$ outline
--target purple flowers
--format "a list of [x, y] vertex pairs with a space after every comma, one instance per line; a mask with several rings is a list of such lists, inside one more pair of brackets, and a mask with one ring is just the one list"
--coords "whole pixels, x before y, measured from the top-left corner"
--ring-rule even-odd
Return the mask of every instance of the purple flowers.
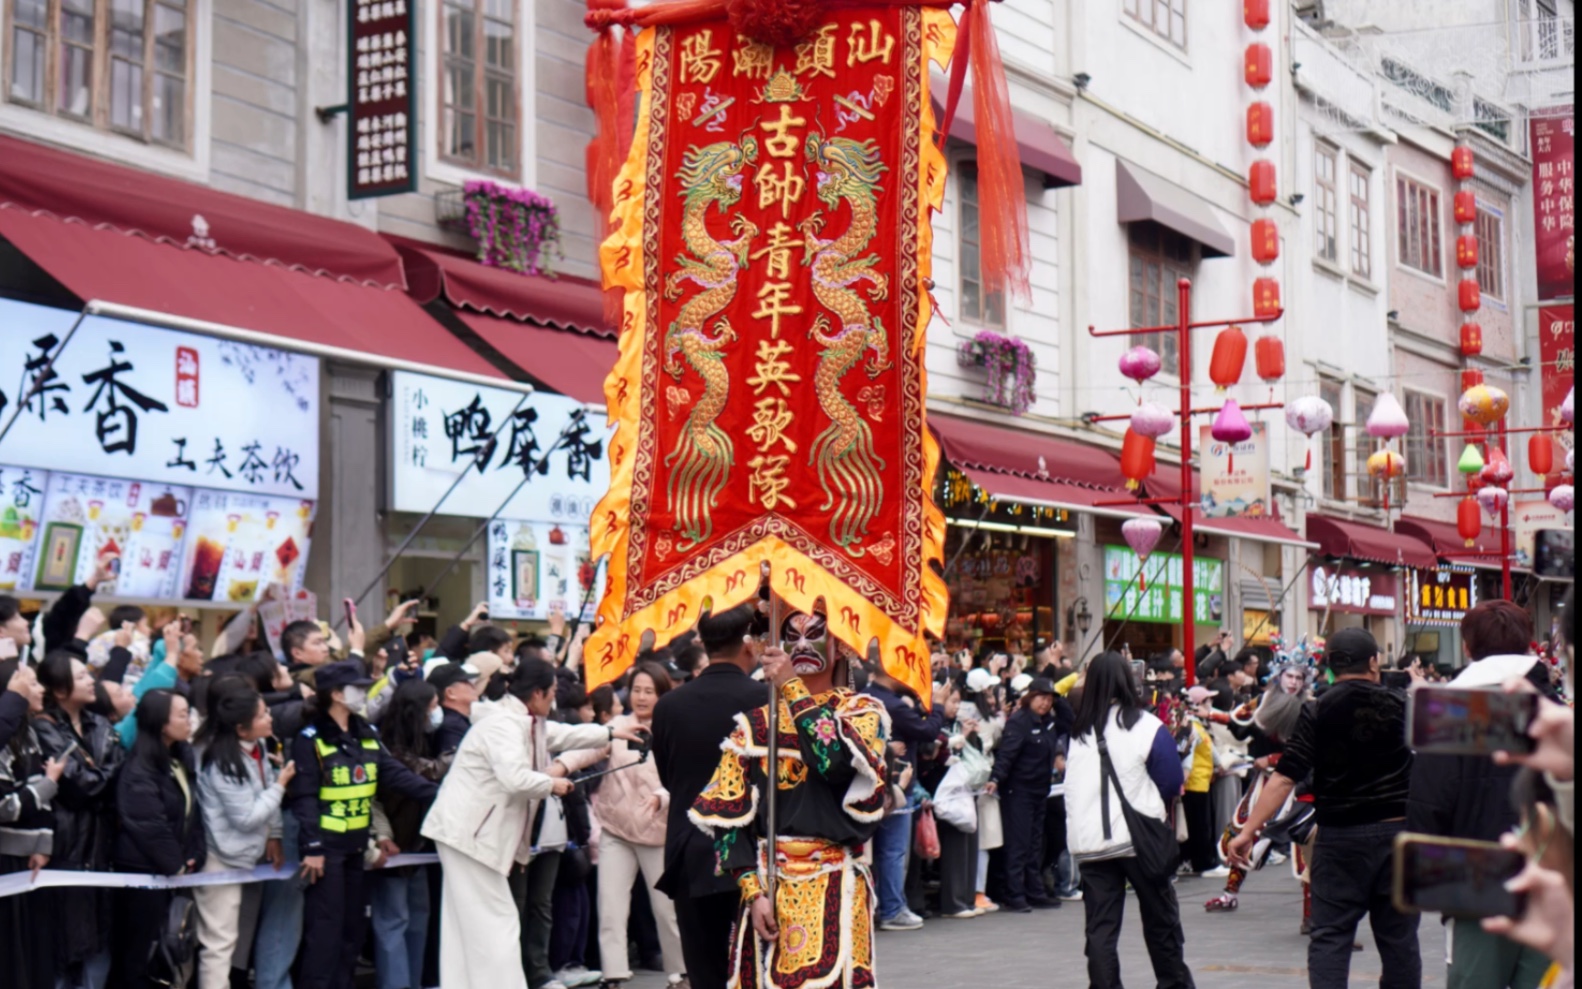
[[530, 190], [503, 185], [490, 181], [469, 181], [464, 186], [467, 228], [478, 244], [478, 260], [483, 264], [532, 275], [553, 275], [552, 259], [560, 257], [558, 213], [551, 199]]
[[1025, 342], [1020, 339], [985, 330], [978, 333], [973, 340], [960, 346], [958, 361], [965, 366], [980, 365], [986, 369], [983, 402], [1009, 408], [1016, 414], [1024, 414], [1036, 400], [1036, 358]]

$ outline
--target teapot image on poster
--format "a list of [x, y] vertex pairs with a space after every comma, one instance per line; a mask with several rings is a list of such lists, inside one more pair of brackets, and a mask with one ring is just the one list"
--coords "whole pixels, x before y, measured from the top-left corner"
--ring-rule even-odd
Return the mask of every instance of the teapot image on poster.
[[[167, 599], [174, 597], [192, 490], [181, 486], [55, 472], [49, 476], [43, 519], [49, 556], [40, 570], [40, 588], [59, 586], [59, 580], [69, 573], [69, 584], [87, 581], [101, 557], [116, 555], [120, 564], [96, 591], [111, 597]], [[60, 534], [80, 529], [71, 561], [63, 557], [72, 547]]]

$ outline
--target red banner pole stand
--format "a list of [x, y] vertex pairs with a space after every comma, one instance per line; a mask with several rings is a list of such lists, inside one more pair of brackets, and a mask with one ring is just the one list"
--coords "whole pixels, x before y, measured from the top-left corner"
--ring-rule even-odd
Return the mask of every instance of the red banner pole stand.
[[[1180, 384], [1181, 464], [1180, 495], [1169, 498], [1137, 498], [1096, 502], [1093, 507], [1177, 504], [1181, 510], [1183, 575], [1182, 579], [1183, 605], [1182, 651], [1186, 659], [1185, 682], [1188, 687], [1196, 683], [1194, 656], [1196, 614], [1195, 610], [1193, 512], [1197, 505], [1191, 493], [1192, 452], [1191, 419], [1193, 415], [1217, 412], [1215, 408], [1194, 409], [1191, 404], [1192, 371], [1190, 334], [1192, 330], [1227, 327], [1232, 325], [1272, 323], [1283, 317], [1283, 308], [1265, 316], [1219, 321], [1190, 322], [1191, 280], [1183, 278], [1178, 281], [1178, 322], [1173, 326], [1144, 327], [1101, 331], [1090, 325], [1088, 332], [1092, 339], [1137, 334], [1174, 333], [1178, 341], [1178, 372]], [[1243, 407], [1247, 409], [1281, 408], [1284, 404], [1271, 402]], [[1094, 422], [1130, 419], [1130, 415], [1096, 416]]]

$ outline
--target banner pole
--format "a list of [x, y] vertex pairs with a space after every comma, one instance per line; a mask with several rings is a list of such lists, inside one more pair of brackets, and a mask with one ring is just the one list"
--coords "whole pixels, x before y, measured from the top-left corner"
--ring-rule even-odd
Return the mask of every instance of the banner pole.
[[[777, 803], [779, 751], [779, 720], [780, 692], [778, 686], [771, 682], [767, 726], [768, 735], [767, 752], [767, 791], [765, 801], [767, 820], [767, 839], [765, 889], [773, 914], [778, 922], [776, 893], [777, 883]], [[772, 578], [770, 583], [768, 643], [773, 648], [780, 648], [781, 602], [773, 590]]]

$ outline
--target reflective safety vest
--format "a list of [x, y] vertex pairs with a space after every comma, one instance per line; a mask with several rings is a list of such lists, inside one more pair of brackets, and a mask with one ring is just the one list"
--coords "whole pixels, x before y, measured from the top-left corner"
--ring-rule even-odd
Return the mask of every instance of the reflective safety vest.
[[321, 769], [321, 785], [318, 792], [320, 810], [319, 827], [326, 833], [341, 833], [368, 829], [371, 823], [371, 805], [377, 789], [378, 762], [376, 757], [381, 743], [375, 738], [361, 738], [362, 757], [368, 761], [358, 761], [357, 756], [316, 737], [314, 743]]

